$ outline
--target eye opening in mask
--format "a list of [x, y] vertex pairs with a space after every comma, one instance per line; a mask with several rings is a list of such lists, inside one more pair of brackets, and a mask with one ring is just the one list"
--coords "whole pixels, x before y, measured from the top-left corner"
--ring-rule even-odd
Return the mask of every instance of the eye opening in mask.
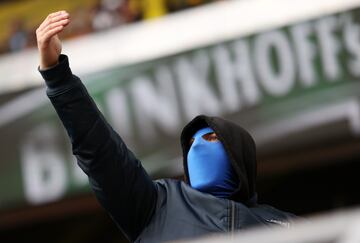
[[[217, 136], [215, 132], [209, 132], [211, 133], [207, 133], [203, 135], [202, 136], [203, 139], [209, 142], [215, 142], [219, 141]], [[193, 138], [195, 137], [192, 137], [189, 142], [190, 147], [193, 143], [195, 139]]]

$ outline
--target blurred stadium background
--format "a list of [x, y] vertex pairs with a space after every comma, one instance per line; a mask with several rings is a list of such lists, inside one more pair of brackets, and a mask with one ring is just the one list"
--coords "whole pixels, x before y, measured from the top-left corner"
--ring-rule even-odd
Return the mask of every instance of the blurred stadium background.
[[81, 77], [104, 114], [141, 160], [153, 178], [183, 176], [179, 139], [181, 128], [196, 114], [203, 113], [221, 116], [234, 120], [252, 132], [258, 145], [258, 187], [259, 201], [307, 217], [355, 208], [360, 204], [359, 182], [360, 160], [360, 7], [360, 0], [305, 0], [301, 1], [281, 0], [225, 0], [221, 1], [199, 0], [68, 0], [58, 1], [31, 0], [0, 0], [0, 166], [0, 242], [127, 242], [96, 201], [87, 184], [87, 180], [75, 164], [65, 133], [45, 95], [44, 86], [37, 71], [38, 59], [36, 48], [35, 29], [48, 13], [64, 9], [71, 13], [72, 23], [60, 37], [64, 40], [63, 53], [69, 55], [73, 72]]

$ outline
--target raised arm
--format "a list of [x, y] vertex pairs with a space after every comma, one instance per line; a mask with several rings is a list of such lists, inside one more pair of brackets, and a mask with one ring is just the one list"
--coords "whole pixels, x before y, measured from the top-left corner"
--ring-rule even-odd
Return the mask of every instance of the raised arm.
[[134, 240], [149, 221], [154, 211], [157, 197], [156, 189], [152, 181], [143, 168], [140, 162], [126, 146], [119, 136], [106, 121], [96, 106], [78, 77], [72, 74], [67, 56], [61, 54], [61, 43], [57, 35], [70, 23], [69, 14], [64, 11], [60, 11], [49, 15], [39, 27], [36, 32], [40, 59], [40, 71], [47, 85], [47, 93], [71, 140], [73, 151], [82, 170], [88, 175], [91, 186], [101, 204], [109, 213], [130, 240]]

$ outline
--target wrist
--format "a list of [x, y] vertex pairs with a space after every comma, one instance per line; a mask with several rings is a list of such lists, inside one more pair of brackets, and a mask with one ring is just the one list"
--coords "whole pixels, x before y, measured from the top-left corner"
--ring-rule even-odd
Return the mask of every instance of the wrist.
[[50, 69], [58, 65], [59, 63], [58, 59], [54, 62], [48, 63], [40, 62], [39, 69], [41, 70], [45, 70]]
[[74, 83], [72, 76], [73, 76], [70, 68], [68, 59], [66, 55], [60, 55], [58, 62], [58, 64], [51, 68], [50, 67], [44, 70], [39, 69], [40, 73], [45, 81], [47, 86], [49, 90], [56, 90], [73, 85]]

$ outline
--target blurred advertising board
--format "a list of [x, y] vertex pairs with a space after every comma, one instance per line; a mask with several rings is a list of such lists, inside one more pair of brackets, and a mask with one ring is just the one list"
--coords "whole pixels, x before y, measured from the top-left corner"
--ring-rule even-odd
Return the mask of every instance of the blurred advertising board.
[[[354, 9], [293, 24], [210, 45], [184, 52], [130, 65], [111, 68], [82, 78], [99, 107], [110, 122], [139, 157], [150, 174], [166, 176], [180, 173], [182, 167], [179, 136], [182, 127], [197, 114], [217, 115], [228, 118], [240, 123], [254, 135], [260, 153], [282, 152], [290, 148], [298, 148], [331, 140], [347, 140], [356, 139], [360, 132], [359, 85], [360, 71], [360, 9]], [[41, 88], [26, 93], [14, 100], [1, 105], [0, 110], [1, 157], [0, 170], [0, 210], [28, 204], [39, 204], [58, 200], [64, 197], [88, 192], [87, 179], [77, 167], [64, 131], [53, 109], [45, 96], [45, 90]]]

